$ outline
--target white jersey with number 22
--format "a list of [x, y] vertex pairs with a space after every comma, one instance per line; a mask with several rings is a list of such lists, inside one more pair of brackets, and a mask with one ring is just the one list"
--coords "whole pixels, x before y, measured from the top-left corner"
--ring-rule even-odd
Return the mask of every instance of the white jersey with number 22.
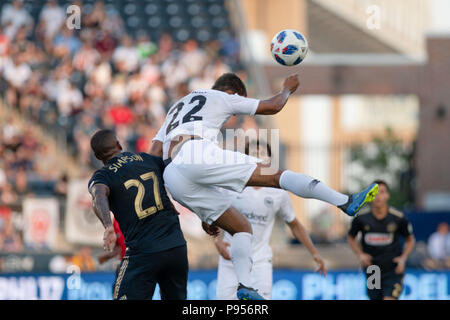
[[157, 140], [163, 142], [163, 159], [167, 159], [170, 142], [176, 137], [180, 135], [194, 135], [215, 142], [222, 126], [232, 115], [241, 114], [254, 115], [260, 101], [256, 99], [243, 97], [236, 94], [232, 95], [221, 91], [209, 89], [194, 91], [177, 101], [169, 110], [162, 126], [153, 140]]

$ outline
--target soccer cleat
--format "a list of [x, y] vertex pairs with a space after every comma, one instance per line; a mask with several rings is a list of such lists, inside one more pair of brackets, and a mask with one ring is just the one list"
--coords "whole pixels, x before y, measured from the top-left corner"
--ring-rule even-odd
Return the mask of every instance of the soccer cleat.
[[378, 193], [379, 186], [375, 183], [373, 183], [363, 191], [350, 195], [347, 203], [338, 207], [342, 210], [349, 216], [356, 216], [362, 207], [366, 204], [373, 201]]
[[253, 289], [254, 288], [247, 287], [239, 283], [239, 285], [237, 291], [237, 296], [239, 300], [265, 300], [262, 296], [257, 293], [257, 290]]

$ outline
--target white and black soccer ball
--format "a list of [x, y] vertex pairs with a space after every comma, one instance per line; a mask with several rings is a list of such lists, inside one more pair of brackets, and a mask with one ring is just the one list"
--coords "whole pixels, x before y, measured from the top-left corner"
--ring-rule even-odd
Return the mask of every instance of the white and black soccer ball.
[[272, 55], [277, 62], [283, 65], [288, 66], [293, 66], [301, 63], [304, 59], [308, 51], [308, 43], [305, 37], [299, 32], [295, 30], [291, 29], [287, 29], [281, 31], [275, 35], [271, 42], [271, 51]]

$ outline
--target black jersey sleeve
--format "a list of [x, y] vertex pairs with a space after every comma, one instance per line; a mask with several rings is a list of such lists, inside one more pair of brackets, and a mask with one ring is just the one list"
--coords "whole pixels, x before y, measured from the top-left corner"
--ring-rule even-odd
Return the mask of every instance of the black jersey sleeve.
[[140, 153], [140, 155], [142, 155], [144, 159], [152, 161], [158, 168], [159, 169], [161, 174], [163, 173], [165, 167], [164, 162], [162, 158], [157, 156], [151, 155], [147, 153]]
[[348, 235], [352, 237], [356, 237], [356, 236], [360, 230], [361, 231], [360, 225], [360, 221], [359, 217], [360, 216], [356, 217], [352, 220], [351, 226], [348, 232]]
[[107, 186], [110, 187], [110, 183], [109, 178], [107, 174], [101, 170], [99, 170], [95, 172], [92, 177], [89, 181], [88, 186], [88, 190], [90, 191], [92, 187], [96, 184], [102, 184]]
[[406, 216], [403, 216], [400, 221], [399, 226], [398, 232], [404, 237], [407, 237], [413, 234], [413, 230], [412, 225], [409, 221]]

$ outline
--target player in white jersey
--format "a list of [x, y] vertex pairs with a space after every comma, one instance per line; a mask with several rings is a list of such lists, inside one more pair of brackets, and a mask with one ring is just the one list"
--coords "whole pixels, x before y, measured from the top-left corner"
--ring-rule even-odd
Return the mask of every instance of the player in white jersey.
[[[242, 213], [251, 223], [253, 234], [252, 246], [253, 250], [252, 255], [253, 264], [251, 272], [251, 286], [257, 290], [260, 295], [267, 299], [271, 299], [272, 285], [272, 250], [269, 243], [276, 216], [280, 217], [290, 228], [294, 236], [308, 249], [318, 266], [316, 270], [325, 275], [327, 271], [323, 261], [303, 226], [296, 217], [288, 193], [284, 190], [270, 188], [246, 187], [242, 193], [236, 195], [232, 205]], [[228, 249], [232, 237], [229, 233], [223, 232], [223, 240], [220, 234], [214, 238], [216, 248], [220, 254], [218, 267], [217, 286], [217, 300], [235, 300], [238, 282]], [[260, 158], [271, 158], [271, 150], [269, 144], [258, 141], [256, 150]], [[249, 147], [249, 142], [244, 150], [246, 154], [255, 149]]]
[[252, 264], [251, 257], [251, 244], [252, 232], [251, 225], [240, 212], [231, 206], [232, 198], [223, 193], [223, 188], [241, 193], [245, 186], [264, 186], [284, 189], [302, 197], [318, 199], [337, 206], [349, 215], [354, 216], [364, 204], [373, 200], [378, 190], [378, 185], [373, 184], [359, 193], [348, 196], [331, 189], [321, 182], [308, 176], [288, 170], [279, 170], [274, 174], [263, 174], [265, 166], [259, 159], [237, 152], [222, 149], [216, 143], [216, 138], [222, 126], [232, 115], [239, 114], [253, 115], [258, 114], [268, 115], [275, 114], [282, 110], [289, 97], [299, 86], [298, 75], [289, 76], [284, 82], [282, 91], [270, 99], [262, 100], [248, 98], [245, 86], [239, 77], [231, 73], [227, 73], [218, 78], [211, 90], [194, 91], [179, 100], [170, 108], [163, 124], [153, 141], [150, 153], [157, 156], [162, 156], [167, 165], [163, 175], [166, 186], [174, 199], [198, 215], [203, 222], [203, 226], [208, 233], [215, 234], [218, 226], [233, 235], [231, 242], [231, 255], [240, 285], [237, 294], [240, 299], [263, 299], [249, 285], [250, 272]]

